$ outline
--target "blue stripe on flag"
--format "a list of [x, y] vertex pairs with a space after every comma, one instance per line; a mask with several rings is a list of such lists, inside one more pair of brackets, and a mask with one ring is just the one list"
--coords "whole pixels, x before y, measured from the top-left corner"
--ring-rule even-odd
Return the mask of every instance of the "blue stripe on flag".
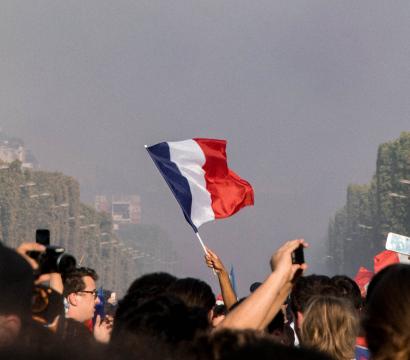
[[163, 142], [146, 148], [148, 152], [176, 198], [182, 209], [185, 217], [188, 222], [193, 228], [196, 233], [197, 229], [190, 219], [191, 214], [192, 196], [188, 181], [181, 173], [176, 164], [170, 160], [170, 151], [167, 142]]

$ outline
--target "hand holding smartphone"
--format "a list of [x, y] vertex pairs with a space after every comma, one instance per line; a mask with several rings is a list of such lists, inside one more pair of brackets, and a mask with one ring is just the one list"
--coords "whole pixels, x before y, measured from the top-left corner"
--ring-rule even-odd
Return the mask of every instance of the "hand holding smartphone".
[[292, 252], [291, 257], [292, 255], [292, 263], [295, 264], [301, 264], [305, 263], [304, 254], [304, 247], [301, 243], [298, 248]]

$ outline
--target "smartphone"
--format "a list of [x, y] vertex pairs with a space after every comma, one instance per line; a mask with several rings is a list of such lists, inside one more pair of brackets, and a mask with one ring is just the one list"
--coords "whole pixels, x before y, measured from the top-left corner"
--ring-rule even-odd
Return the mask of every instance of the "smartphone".
[[305, 263], [304, 254], [304, 247], [301, 243], [298, 248], [294, 251], [292, 253], [292, 263], [295, 264], [301, 264]]
[[47, 229], [37, 229], [36, 232], [36, 243], [38, 243], [45, 246], [49, 246], [50, 244], [50, 231]]

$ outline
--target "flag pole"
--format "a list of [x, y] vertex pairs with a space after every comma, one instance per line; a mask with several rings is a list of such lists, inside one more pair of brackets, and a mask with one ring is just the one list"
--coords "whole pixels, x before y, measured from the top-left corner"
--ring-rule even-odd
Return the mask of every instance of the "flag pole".
[[208, 254], [207, 250], [199, 234], [199, 232], [195, 232], [196, 235], [206, 255]]
[[[200, 236], [198, 231], [195, 232], [195, 233], [206, 255], [208, 255], [208, 252]], [[217, 275], [215, 270], [216, 269], [212, 268], [213, 274], [216, 276]]]

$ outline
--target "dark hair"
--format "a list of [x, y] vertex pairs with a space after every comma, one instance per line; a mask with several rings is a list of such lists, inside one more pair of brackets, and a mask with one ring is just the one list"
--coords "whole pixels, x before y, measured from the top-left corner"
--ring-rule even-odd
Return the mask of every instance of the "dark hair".
[[173, 283], [178, 279], [169, 273], [161, 272], [157, 272], [144, 275], [140, 277], [133, 281], [128, 290], [126, 295], [132, 294], [136, 294], [139, 296], [146, 298], [152, 298], [161, 294]]
[[98, 276], [94, 270], [90, 268], [82, 267], [74, 270], [63, 275], [63, 279], [64, 289], [63, 294], [66, 298], [69, 294], [78, 292], [84, 290], [86, 286], [84, 282], [83, 278], [87, 276], [91, 277], [94, 281], [98, 281]]
[[335, 292], [335, 290], [330, 289], [331, 285], [330, 277], [323, 275], [317, 275], [313, 274], [305, 277], [298, 277], [293, 287], [290, 297], [290, 302], [291, 308], [295, 316], [298, 311], [303, 313], [306, 309], [308, 303], [313, 296], [317, 295], [321, 295], [328, 292]]
[[410, 305], [410, 265], [404, 264], [396, 264], [385, 268], [374, 277], [371, 282], [371, 290], [368, 294], [365, 319], [363, 324], [366, 332], [367, 343], [373, 359], [377, 360], [381, 359], [385, 360], [389, 359], [406, 360], [410, 358]]
[[115, 316], [121, 317], [122, 313], [127, 311], [127, 307], [131, 305], [135, 307], [147, 301], [164, 294], [170, 285], [174, 283], [177, 279], [175, 276], [164, 272], [157, 272], [144, 275], [133, 281], [128, 290], [124, 298], [119, 301]]
[[213, 311], [214, 317], [219, 316], [225, 315], [229, 312], [228, 311], [225, 305], [221, 304], [222, 305], [216, 305], [214, 308], [214, 313]]
[[205, 312], [191, 311], [180, 299], [170, 296], [160, 296], [147, 301], [140, 305], [130, 302], [122, 304], [123, 310], [120, 317], [116, 313], [112, 335], [112, 342], [121, 342], [124, 337], [137, 336], [153, 337], [161, 341], [167, 343], [177, 343], [183, 340], [192, 340], [195, 334], [198, 329], [207, 329], [208, 325], [207, 316]]
[[252, 294], [262, 283], [260, 282], [255, 282], [251, 284], [249, 290]]
[[332, 286], [333, 284], [339, 293], [339, 296], [348, 299], [353, 304], [354, 308], [358, 310], [362, 308], [363, 302], [361, 295], [360, 289], [356, 282], [347, 276], [343, 275], [336, 275], [330, 279]]
[[282, 311], [278, 311], [278, 312], [273, 319], [268, 325], [267, 328], [267, 332], [271, 334], [274, 333], [275, 330], [278, 330], [282, 332], [284, 328], [285, 320], [284, 316]]
[[374, 275], [368, 285], [366, 292], [365, 304], [367, 305], [373, 294], [374, 289], [376, 288], [380, 281], [384, 278], [385, 274], [391, 270], [389, 266], [388, 266], [386, 267], [385, 267]]
[[213, 332], [210, 336], [204, 337], [199, 337], [195, 345], [197, 353], [207, 354], [203, 358], [223, 360], [250, 360], [248, 359], [268, 360], [272, 359], [279, 360], [330, 360], [328, 356], [309, 349], [303, 349], [285, 346], [277, 343], [270, 337], [258, 332], [250, 330], [220, 330]]
[[0, 245], [0, 314], [15, 314], [23, 317], [27, 317], [30, 315], [31, 307], [31, 299], [33, 292], [34, 281], [33, 270], [26, 260], [20, 256], [17, 252], [7, 247]]
[[185, 279], [180, 279], [173, 283], [168, 289], [168, 293], [181, 299], [187, 306], [192, 307], [197, 307], [203, 309], [208, 312], [213, 309], [216, 301], [215, 296], [210, 286], [206, 283], [198, 279], [192, 278], [183, 278]]

